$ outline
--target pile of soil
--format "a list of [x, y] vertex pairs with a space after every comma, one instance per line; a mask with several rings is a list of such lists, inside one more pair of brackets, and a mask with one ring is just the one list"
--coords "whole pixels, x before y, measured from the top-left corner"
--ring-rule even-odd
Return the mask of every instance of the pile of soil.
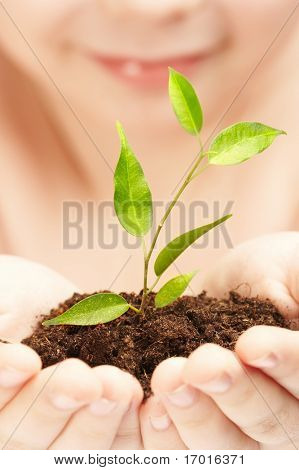
[[[154, 308], [154, 295], [151, 295], [144, 315], [137, 314], [131, 310], [114, 321], [106, 324], [94, 326], [59, 326], [43, 327], [40, 321], [31, 337], [22, 341], [40, 355], [44, 368], [70, 357], [81, 359], [92, 367], [104, 364], [114, 365], [131, 373], [140, 381], [146, 396], [150, 395], [150, 380], [155, 367], [164, 359], [174, 356], [187, 356], [201, 344], [212, 342], [232, 350], [238, 338], [243, 331], [254, 325], [269, 325], [289, 328], [290, 324], [269, 301], [263, 301], [257, 298], [245, 298], [232, 291], [228, 299], [220, 300], [209, 297], [204, 292], [196, 297], [184, 296], [171, 305], [160, 309]], [[87, 296], [75, 293], [72, 297], [51, 311], [42, 321], [59, 315]], [[141, 295], [122, 293], [121, 295], [132, 305], [139, 306], [141, 301]]]

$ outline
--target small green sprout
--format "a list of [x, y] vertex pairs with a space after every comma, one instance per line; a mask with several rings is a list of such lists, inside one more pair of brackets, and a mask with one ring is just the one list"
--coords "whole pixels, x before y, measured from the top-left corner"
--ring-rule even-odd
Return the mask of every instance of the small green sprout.
[[[148, 272], [151, 259], [161, 230], [184, 190], [196, 178], [210, 165], [234, 165], [239, 164], [262, 152], [269, 147], [277, 136], [286, 133], [257, 122], [241, 122], [233, 125], [223, 130], [215, 137], [208, 150], [204, 150], [199, 137], [203, 122], [203, 114], [199, 100], [194, 89], [185, 76], [169, 68], [169, 95], [172, 106], [180, 124], [190, 134], [197, 137], [199, 142], [199, 150], [193, 165], [174, 198], [168, 207], [157, 228], [148, 250], [145, 243], [144, 237], [151, 230], [153, 218], [152, 195], [141, 166], [129, 144], [122, 125], [117, 121], [117, 128], [121, 145], [121, 150], [114, 176], [114, 206], [119, 221], [126, 231], [136, 237], [142, 237], [144, 252], [144, 276], [142, 300], [140, 306], [130, 305], [122, 296], [112, 293], [101, 293], [90, 296], [81, 301], [59, 316], [43, 322], [44, 326], [57, 325], [95, 325], [109, 322], [121, 316], [130, 309], [136, 313], [143, 314], [147, 305], [149, 295], [158, 283], [161, 277], [168, 268], [185, 250], [206, 233], [232, 216], [229, 214], [207, 225], [196, 228], [180, 235], [166, 245], [159, 253], [154, 264], [156, 279], [152, 286], [148, 287]], [[192, 272], [175, 277], [164, 284], [155, 296], [155, 307], [161, 308], [173, 303], [186, 289], [196, 273]]]

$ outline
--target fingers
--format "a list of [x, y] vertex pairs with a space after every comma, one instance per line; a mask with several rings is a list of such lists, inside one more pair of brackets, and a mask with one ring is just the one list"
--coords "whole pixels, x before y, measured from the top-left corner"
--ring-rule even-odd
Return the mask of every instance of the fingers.
[[6, 344], [0, 343], [0, 410], [12, 399], [26, 382], [40, 371], [41, 367], [41, 361], [38, 355], [31, 349], [25, 345], [17, 344]]
[[6, 339], [13, 342], [19, 341], [30, 334], [38, 316], [47, 313], [60, 302], [71, 296], [76, 290], [73, 284], [55, 272], [45, 266], [14, 256], [0, 255], [0, 339]]
[[[103, 384], [103, 395], [93, 401], [89, 406], [82, 409], [74, 415], [64, 430], [51, 447], [51, 449], [90, 449], [102, 449], [106, 450], [110, 449], [117, 434], [118, 430], [125, 415], [131, 407], [131, 410], [138, 408], [142, 400], [143, 394], [142, 390], [136, 379], [129, 374], [113, 366], [99, 366], [92, 370], [93, 374]], [[123, 436], [117, 436], [118, 445], [125, 446], [131, 445], [131, 441], [128, 442], [130, 434], [130, 428], [126, 429], [122, 429]], [[128, 431], [126, 438], [123, 434]], [[127, 443], [124, 442], [127, 437]]]
[[141, 408], [140, 413], [141, 430], [143, 439], [144, 447], [147, 450], [185, 450], [186, 446], [181, 439], [165, 408], [157, 397], [151, 396]]
[[0, 416], [1, 427], [0, 444], [1, 448], [10, 449], [46, 449], [63, 429], [73, 412], [90, 403], [100, 399], [102, 394], [102, 386], [101, 381], [86, 364], [76, 359], [69, 359], [61, 363], [43, 370], [38, 375], [25, 385], [15, 398], [1, 411]]
[[139, 410], [140, 406], [131, 406], [125, 414], [121, 422], [115, 438], [111, 447], [111, 449], [124, 450], [140, 450], [144, 448], [140, 429]]
[[220, 410], [215, 404], [211, 398], [183, 381], [183, 372], [189, 361], [184, 358], [170, 358], [159, 365], [154, 372], [152, 380], [152, 388], [155, 395], [159, 397], [176, 427], [181, 438], [185, 444], [190, 449], [241, 449], [256, 448], [256, 444], [239, 430]]
[[265, 445], [289, 446], [294, 449], [293, 441], [299, 437], [299, 408], [297, 400], [272, 380], [259, 371], [242, 365], [234, 353], [214, 344], [206, 344], [197, 349], [190, 357], [183, 373], [185, 382], [209, 395], [227, 417], [243, 430], [248, 436]]
[[297, 398], [299, 398], [299, 332], [268, 326], [256, 326], [251, 328], [241, 335], [236, 345], [236, 352], [241, 360], [250, 366], [261, 369], [264, 373], [271, 377]]

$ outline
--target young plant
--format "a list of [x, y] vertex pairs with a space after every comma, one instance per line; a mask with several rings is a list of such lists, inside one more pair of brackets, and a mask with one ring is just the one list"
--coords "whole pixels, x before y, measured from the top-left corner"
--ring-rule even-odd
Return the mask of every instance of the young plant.
[[[148, 272], [150, 263], [157, 240], [166, 221], [181, 195], [191, 182], [212, 165], [234, 165], [242, 163], [269, 147], [277, 136], [286, 133], [263, 124], [255, 122], [243, 122], [237, 123], [223, 130], [215, 137], [208, 150], [204, 150], [199, 137], [203, 122], [203, 113], [197, 96], [192, 86], [184, 76], [173, 69], [169, 69], [169, 95], [172, 106], [179, 122], [186, 131], [197, 138], [199, 143], [199, 150], [193, 165], [159, 223], [148, 250], [144, 238], [152, 227], [153, 213], [151, 192], [140, 164], [129, 144], [123, 128], [118, 121], [117, 128], [121, 145], [121, 150], [114, 176], [114, 206], [119, 221], [126, 231], [136, 237], [142, 238], [144, 251], [144, 275], [142, 299], [140, 305], [130, 305], [122, 296], [112, 293], [99, 293], [88, 297], [76, 304], [67, 311], [59, 316], [43, 322], [44, 326], [57, 325], [95, 325], [112, 321], [122, 315], [130, 309], [140, 314], [144, 313], [149, 295], [153, 290], [167, 269], [185, 250], [206, 233], [231, 217], [231, 213], [208, 224], [191, 230], [177, 237], [166, 245], [159, 253], [154, 264], [156, 279], [152, 286], [148, 287]], [[155, 297], [155, 307], [160, 308], [173, 303], [185, 290], [196, 273], [192, 272], [178, 276], [168, 281], [158, 292]]]

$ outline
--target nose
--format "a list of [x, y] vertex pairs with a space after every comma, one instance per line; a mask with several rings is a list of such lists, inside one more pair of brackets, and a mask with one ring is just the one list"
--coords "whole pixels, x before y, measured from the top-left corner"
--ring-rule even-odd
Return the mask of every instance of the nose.
[[207, 0], [123, 0], [119, 1], [113, 0], [102, 0], [106, 7], [115, 13], [121, 14], [130, 11], [133, 13], [146, 14], [160, 18], [170, 17], [174, 16], [182, 17], [191, 13], [204, 5]]

